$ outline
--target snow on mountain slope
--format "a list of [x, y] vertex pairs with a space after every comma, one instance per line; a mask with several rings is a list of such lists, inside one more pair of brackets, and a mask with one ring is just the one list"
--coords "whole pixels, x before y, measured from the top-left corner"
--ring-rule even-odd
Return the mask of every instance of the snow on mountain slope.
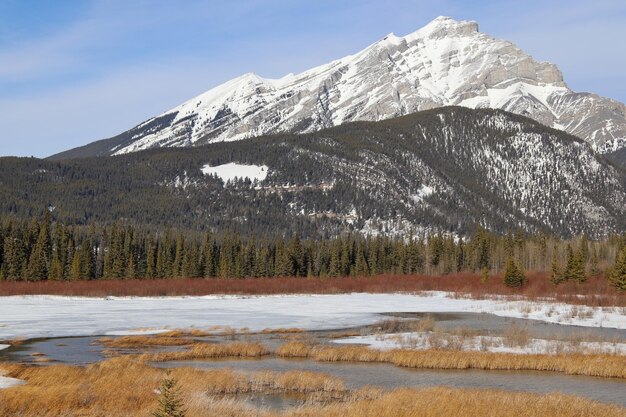
[[210, 90], [116, 137], [90, 148], [84, 147], [81, 154], [63, 153], [61, 157], [121, 154], [157, 147], [200, 145], [216, 141], [230, 141], [277, 132], [309, 132], [355, 120], [375, 121], [441, 106], [458, 105], [473, 108], [497, 108], [530, 117], [548, 126], [564, 130], [589, 142], [599, 152], [612, 152], [626, 145], [626, 107], [621, 103], [589, 93], [576, 93], [568, 89], [557, 66], [546, 62], [538, 62], [508, 41], [498, 40], [478, 31], [478, 23], [471, 21], [458, 21], [445, 17], [439, 17], [421, 29], [404, 37], [391, 34], [357, 53], [296, 75], [290, 74], [280, 79], [264, 79], [252, 73], [245, 74]]
[[262, 181], [266, 178], [268, 171], [268, 167], [264, 165], [260, 166], [256, 165], [245, 165], [234, 163], [222, 164], [224, 165], [214, 166], [206, 165], [200, 170], [206, 175], [215, 175], [220, 178], [225, 182], [248, 178], [252, 181]]

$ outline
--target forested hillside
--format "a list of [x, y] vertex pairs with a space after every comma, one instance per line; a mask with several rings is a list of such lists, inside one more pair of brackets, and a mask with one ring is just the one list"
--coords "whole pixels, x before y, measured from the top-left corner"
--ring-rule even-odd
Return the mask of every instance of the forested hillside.
[[[499, 233], [519, 228], [526, 231], [545, 231], [564, 237], [586, 234], [595, 238], [626, 230], [625, 171], [593, 152], [590, 146], [577, 138], [546, 127], [530, 119], [497, 110], [451, 107], [426, 111], [387, 121], [351, 123], [311, 134], [270, 136], [235, 142], [217, 143], [198, 148], [149, 150], [121, 156], [54, 161], [25, 158], [0, 158], [0, 214], [29, 219], [49, 207], [54, 219], [70, 223], [106, 225], [121, 219], [136, 225], [220, 233], [226, 229], [245, 235], [265, 236], [298, 234], [301, 238], [338, 236], [349, 231], [369, 235], [406, 235], [412, 230], [416, 237], [443, 231], [466, 236], [478, 225]], [[207, 166], [220, 167], [228, 163], [269, 167], [263, 180], [226, 180], [202, 172]]]

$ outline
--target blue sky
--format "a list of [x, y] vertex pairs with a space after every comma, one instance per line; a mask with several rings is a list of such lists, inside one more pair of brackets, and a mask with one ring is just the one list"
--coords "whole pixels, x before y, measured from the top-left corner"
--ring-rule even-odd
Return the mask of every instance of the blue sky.
[[537, 59], [551, 61], [558, 65], [570, 87], [577, 91], [590, 91], [626, 102], [626, 2], [622, 0], [562, 1], [371, 0], [248, 0], [226, 1], [95, 0], [89, 1], [1, 0], [0, 8], [0, 155], [43, 156], [115, 135], [212, 87], [246, 72], [254, 72], [265, 77], [280, 77], [290, 72], [295, 73], [357, 51], [390, 33], [405, 35], [418, 29], [439, 15], [479, 22], [480, 30], [495, 37], [510, 40]]

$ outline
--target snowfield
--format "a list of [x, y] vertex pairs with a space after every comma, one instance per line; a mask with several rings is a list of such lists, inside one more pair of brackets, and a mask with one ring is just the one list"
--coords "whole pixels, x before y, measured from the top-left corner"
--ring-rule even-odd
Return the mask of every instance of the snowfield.
[[115, 297], [101, 298], [44, 296], [20, 296], [0, 297], [0, 340], [23, 338], [94, 335], [114, 335], [157, 332], [163, 329], [222, 326], [260, 330], [267, 328], [297, 327], [308, 330], [341, 328], [369, 324], [380, 320], [378, 314], [392, 312], [481, 312], [507, 317], [525, 318], [569, 325], [626, 329], [626, 308], [594, 308], [547, 302], [513, 301], [503, 299], [479, 300], [452, 297], [453, 293], [429, 292], [416, 295], [402, 294], [361, 294], [319, 295], [170, 297], [154, 298]]
[[268, 171], [268, 167], [265, 165], [257, 166], [259, 165], [245, 165], [234, 163], [229, 163], [212, 167], [207, 164], [201, 170], [204, 175], [215, 175], [222, 179], [225, 183], [230, 180], [231, 182], [237, 178], [242, 179], [248, 178], [252, 181], [262, 181], [267, 177]]

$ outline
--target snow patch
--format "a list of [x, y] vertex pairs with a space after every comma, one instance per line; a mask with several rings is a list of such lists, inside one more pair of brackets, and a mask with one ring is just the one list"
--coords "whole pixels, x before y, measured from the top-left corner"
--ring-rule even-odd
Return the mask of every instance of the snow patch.
[[490, 336], [461, 337], [448, 334], [437, 335], [431, 332], [407, 332], [392, 334], [377, 334], [344, 338], [332, 342], [339, 344], [362, 344], [378, 350], [408, 349], [415, 350], [424, 350], [436, 348], [452, 348], [467, 351], [481, 351], [522, 354], [550, 354], [570, 352], [600, 353], [626, 355], [626, 343], [616, 342], [573, 342], [543, 339], [530, 339], [524, 346], [511, 344], [504, 337]]
[[215, 175], [222, 179], [224, 182], [248, 178], [252, 181], [262, 181], [267, 177], [268, 171], [268, 166], [264, 165], [245, 165], [233, 162], [213, 167], [208, 164], [201, 169], [204, 175]]
[[421, 185], [423, 186], [419, 189], [415, 195], [411, 196], [412, 199], [417, 202], [421, 201], [425, 198], [429, 196], [434, 193], [434, 188], [431, 187], [426, 185]]
[[0, 350], [2, 350], [6, 349], [10, 347], [10, 345], [4, 344], [0, 344]]
[[0, 389], [3, 389], [10, 388], [15, 386], [24, 385], [26, 382], [22, 380], [13, 378], [5, 377], [0, 376]]

